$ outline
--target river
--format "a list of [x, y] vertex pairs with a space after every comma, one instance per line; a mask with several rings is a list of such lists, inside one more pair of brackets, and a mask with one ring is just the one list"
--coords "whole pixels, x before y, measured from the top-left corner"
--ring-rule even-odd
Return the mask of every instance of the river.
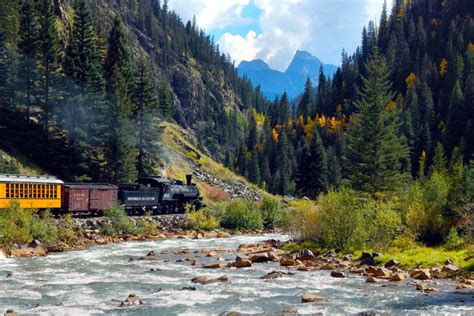
[[[176, 262], [176, 259], [199, 256], [200, 263], [217, 260], [192, 251], [207, 248], [223, 247], [234, 250], [241, 243], [253, 243], [270, 238], [285, 239], [280, 235], [263, 235], [259, 236], [238, 236], [222, 239], [171, 239], [95, 246], [84, 250], [52, 254], [46, 257], [36, 258], [0, 259], [0, 314], [11, 308], [20, 314], [86, 315], [103, 313], [135, 315], [218, 315], [227, 311], [236, 311], [249, 314], [274, 314], [293, 305], [303, 314], [321, 313], [326, 314], [356, 314], [361, 312], [374, 311], [399, 315], [474, 314], [474, 292], [456, 292], [454, 281], [443, 281], [433, 286], [440, 290], [426, 295], [416, 291], [413, 281], [367, 284], [364, 277], [352, 275], [344, 279], [331, 278], [328, 271], [299, 272], [269, 282], [259, 277], [273, 270], [287, 270], [276, 263], [260, 263], [244, 269], [204, 269], [199, 266], [191, 266], [189, 262]], [[226, 274], [232, 282], [201, 285], [192, 284], [191, 279], [197, 275], [216, 277]], [[300, 303], [303, 293], [308, 291], [328, 299], [324, 304]], [[144, 256], [150, 249], [159, 253], [168, 250], [170, 254], [160, 254], [161, 261], [129, 261], [130, 258]], [[120, 302], [132, 293], [137, 295], [147, 304], [139, 306], [120, 307]], [[184, 255], [174, 255], [175, 250], [190, 249], [191, 253]], [[235, 258], [235, 253], [230, 252], [221, 254], [226, 259]], [[182, 287], [196, 286], [196, 291], [182, 290]]]

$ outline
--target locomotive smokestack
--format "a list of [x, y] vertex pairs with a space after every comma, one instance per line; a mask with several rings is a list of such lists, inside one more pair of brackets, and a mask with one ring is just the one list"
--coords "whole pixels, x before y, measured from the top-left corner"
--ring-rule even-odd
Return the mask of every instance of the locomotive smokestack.
[[186, 177], [186, 185], [191, 185], [192, 181], [192, 174], [187, 174]]

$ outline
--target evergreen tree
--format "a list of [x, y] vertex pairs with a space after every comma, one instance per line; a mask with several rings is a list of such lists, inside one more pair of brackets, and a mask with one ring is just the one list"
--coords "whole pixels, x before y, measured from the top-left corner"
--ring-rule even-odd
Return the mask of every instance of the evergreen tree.
[[431, 165], [430, 172], [432, 173], [436, 172], [437, 173], [444, 176], [447, 176], [448, 172], [447, 167], [447, 161], [445, 156], [445, 152], [443, 146], [439, 141], [435, 149], [432, 166]]
[[159, 130], [157, 124], [159, 105], [158, 97], [155, 88], [151, 85], [149, 73], [147, 71], [147, 64], [142, 60], [139, 64], [135, 74], [132, 89], [132, 100], [134, 107], [134, 116], [137, 134], [136, 139], [137, 160], [136, 164], [139, 177], [148, 176], [153, 174], [154, 167], [157, 163], [159, 154], [157, 142], [160, 136]]
[[159, 107], [161, 115], [164, 119], [170, 119], [172, 115], [171, 108], [172, 101], [172, 97], [169, 90], [166, 86], [162, 86], [159, 91], [159, 96], [158, 94], [159, 100]]
[[278, 122], [283, 125], [287, 125], [291, 115], [290, 114], [290, 107], [287, 92], [285, 91], [282, 96], [279, 103], [279, 118]]
[[301, 116], [303, 117], [305, 122], [306, 122], [306, 118], [311, 114], [311, 112], [313, 105], [313, 94], [312, 90], [313, 90], [311, 79], [307, 78], [304, 91], [301, 100], [298, 105], [298, 109], [297, 111], [298, 117]]
[[137, 173], [136, 165], [137, 157], [137, 153], [134, 144], [133, 133], [130, 132], [133, 128], [131, 121], [133, 110], [127, 91], [127, 84], [118, 65], [116, 65], [115, 69], [109, 81], [112, 93], [110, 95], [110, 106], [108, 118], [108, 138], [106, 150], [105, 152], [109, 168], [109, 174], [112, 181], [116, 183], [131, 183], [136, 179]]
[[448, 155], [454, 147], [459, 145], [461, 138], [464, 136], [466, 120], [465, 121], [466, 113], [464, 106], [464, 97], [460, 85], [459, 81], [456, 81], [452, 93], [449, 106], [447, 125], [447, 140], [446, 144]]
[[39, 23], [40, 27], [38, 45], [39, 65], [42, 73], [41, 100], [41, 105], [43, 112], [43, 126], [46, 131], [49, 129], [51, 115], [54, 110], [53, 99], [54, 99], [53, 92], [51, 91], [54, 85], [55, 73], [58, 70], [59, 54], [58, 34], [55, 23], [55, 18], [51, 1], [47, 0], [42, 0], [40, 3], [40, 16]]
[[363, 83], [359, 99], [356, 103], [357, 111], [354, 115], [353, 125], [349, 131], [346, 165], [349, 179], [354, 188], [371, 193], [390, 191], [400, 188], [402, 183], [401, 162], [408, 154], [408, 150], [404, 144], [403, 138], [399, 136], [399, 123], [395, 109], [390, 106], [392, 95], [388, 78], [389, 72], [386, 62], [376, 48], [366, 65], [367, 76], [363, 78]]
[[296, 183], [298, 191], [302, 194], [311, 198], [315, 198], [320, 194], [318, 193], [326, 192], [328, 188], [328, 168], [326, 152], [325, 152], [320, 135], [317, 128], [315, 128], [310, 143], [304, 146], [298, 170]]
[[131, 78], [130, 55], [128, 48], [126, 35], [121, 21], [119, 17], [115, 17], [114, 19], [112, 28], [109, 35], [108, 42], [108, 47], [106, 59], [104, 65], [104, 71], [105, 77], [108, 83], [107, 89], [109, 94], [111, 91], [111, 86], [114, 82], [110, 81], [117, 66], [126, 80], [130, 80], [128, 79]]
[[74, 14], [72, 27], [69, 33], [69, 39], [64, 60], [64, 70], [65, 74], [71, 77], [79, 85], [86, 88], [91, 91], [98, 92], [103, 91], [104, 86], [104, 82], [101, 70], [100, 56], [98, 51], [91, 14], [85, 0], [75, 0], [73, 4]]
[[6, 107], [10, 105], [12, 100], [11, 99], [12, 95], [11, 90], [11, 69], [10, 58], [7, 51], [6, 44], [6, 34], [4, 30], [0, 30], [0, 107]]
[[258, 156], [256, 152], [252, 152], [254, 153], [251, 153], [251, 157], [248, 163], [248, 179], [252, 182], [258, 185], [260, 185], [261, 179], [261, 175], [258, 160]]
[[339, 187], [341, 180], [342, 175], [341, 174], [341, 167], [335, 152], [334, 148], [332, 146], [327, 149], [328, 170], [328, 181], [329, 187], [335, 188], [335, 189], [339, 188]]
[[26, 0], [22, 2], [20, 13], [20, 23], [18, 47], [18, 51], [20, 55], [20, 63], [18, 76], [22, 79], [25, 92], [26, 117], [29, 121], [31, 114], [31, 108], [33, 104], [33, 99], [35, 92], [36, 73], [35, 60], [37, 51], [38, 35], [38, 27], [36, 15], [34, 8], [34, 4], [32, 0]]

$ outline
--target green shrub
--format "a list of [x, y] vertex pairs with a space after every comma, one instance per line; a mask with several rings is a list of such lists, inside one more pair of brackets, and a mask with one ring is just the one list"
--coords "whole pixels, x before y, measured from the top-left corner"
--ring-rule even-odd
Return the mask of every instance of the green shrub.
[[109, 236], [128, 235], [133, 235], [139, 233], [139, 231], [137, 227], [133, 221], [126, 213], [124, 208], [119, 205], [115, 205], [109, 209], [104, 212], [104, 216], [108, 218], [108, 222], [103, 225], [102, 229], [102, 233]]
[[210, 231], [219, 228], [219, 222], [217, 218], [211, 214], [210, 209], [204, 208], [197, 211], [192, 211], [190, 210], [186, 212], [186, 221], [184, 226], [188, 229]]
[[47, 244], [52, 244], [57, 240], [58, 236], [58, 231], [57, 227], [53, 221], [52, 216], [49, 210], [47, 210], [42, 212], [40, 217], [36, 212], [32, 214], [33, 221], [32, 219], [30, 228], [33, 239], [37, 239]]
[[402, 233], [397, 236], [392, 242], [390, 246], [401, 251], [403, 251], [422, 246], [417, 242], [417, 235], [410, 230], [411, 229], [405, 229]]
[[137, 224], [137, 231], [142, 234], [151, 235], [157, 235], [159, 232], [159, 226], [157, 222], [152, 218], [152, 214], [151, 212], [147, 212], [144, 218], [140, 220]]
[[220, 223], [223, 228], [234, 229], [259, 229], [263, 228], [263, 219], [260, 211], [257, 204], [255, 202], [248, 200], [233, 200], [219, 203], [216, 208], [216, 214], [218, 219]]
[[284, 212], [281, 220], [283, 229], [296, 240], [317, 240], [318, 230], [317, 224], [319, 220], [319, 210], [314, 201], [306, 200], [301, 200], [299, 201], [294, 201], [289, 204], [288, 210]]
[[459, 250], [463, 248], [465, 243], [463, 238], [459, 236], [457, 231], [455, 228], [451, 228], [448, 235], [445, 239], [445, 241], [443, 247], [447, 250]]
[[67, 214], [67, 215], [63, 217], [60, 221], [60, 223], [58, 226], [58, 239], [68, 244], [74, 243], [77, 239], [78, 238], [76, 232], [77, 226], [71, 214]]
[[448, 195], [450, 186], [449, 179], [444, 175], [434, 172], [424, 183], [416, 182], [410, 187], [408, 196], [410, 197], [406, 212], [406, 223], [410, 229], [416, 233], [422, 242], [429, 244], [434, 244], [442, 241], [442, 236], [447, 233], [447, 224], [443, 214], [445, 213], [448, 201]]
[[57, 228], [53, 221], [50, 211], [45, 211], [40, 217], [36, 210], [26, 209], [21, 208], [17, 202], [11, 204], [8, 208], [3, 209], [0, 213], [0, 239], [1, 243], [9, 246], [15, 243], [28, 243], [35, 239], [37, 239], [47, 244], [53, 243], [57, 238]]
[[331, 191], [326, 194], [319, 197], [317, 202], [319, 209], [319, 221], [316, 223], [318, 239], [326, 246], [340, 250], [346, 250], [350, 248], [359, 248], [364, 247], [364, 242], [368, 239], [367, 229], [362, 207], [364, 200], [358, 196], [356, 192], [348, 189], [341, 189], [339, 192]]
[[259, 207], [263, 220], [264, 226], [268, 228], [273, 228], [280, 224], [282, 218], [283, 212], [282, 208], [280, 206], [278, 201], [272, 198], [265, 197], [260, 204]]

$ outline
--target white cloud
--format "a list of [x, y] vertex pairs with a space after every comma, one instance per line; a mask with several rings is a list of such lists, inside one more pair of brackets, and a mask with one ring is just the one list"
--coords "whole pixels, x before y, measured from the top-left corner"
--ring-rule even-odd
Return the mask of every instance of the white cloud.
[[[360, 43], [361, 29], [371, 20], [378, 20], [382, 9], [383, 0], [254, 0], [255, 5], [261, 12], [258, 22], [260, 33], [250, 32], [244, 36], [236, 34], [225, 33], [218, 41], [222, 52], [229, 53], [237, 64], [242, 60], [250, 60], [259, 58], [267, 62], [272, 68], [284, 71], [298, 49], [307, 50], [326, 63], [339, 64], [342, 49], [352, 53]], [[219, 29], [245, 22], [240, 14], [250, 0], [171, 0], [170, 5], [182, 16], [184, 20], [191, 19], [193, 14], [196, 14], [199, 26], [207, 30]], [[389, 9], [393, 0], [388, 0], [387, 5]]]
[[198, 26], [208, 31], [214, 29], [220, 29], [232, 25], [236, 25], [240, 23], [244, 23], [246, 20], [241, 17], [241, 13], [245, 6], [249, 4], [249, 0], [170, 0], [169, 5], [170, 9], [175, 10], [180, 15], [184, 22], [192, 19], [195, 14]]
[[256, 58], [259, 50], [256, 46], [256, 41], [260, 39], [261, 35], [257, 37], [257, 35], [254, 31], [250, 31], [244, 38], [240, 35], [233, 35], [229, 33], [225, 33], [218, 41], [219, 47], [221, 51], [230, 54], [231, 56], [237, 63], [243, 60], [252, 60]]

